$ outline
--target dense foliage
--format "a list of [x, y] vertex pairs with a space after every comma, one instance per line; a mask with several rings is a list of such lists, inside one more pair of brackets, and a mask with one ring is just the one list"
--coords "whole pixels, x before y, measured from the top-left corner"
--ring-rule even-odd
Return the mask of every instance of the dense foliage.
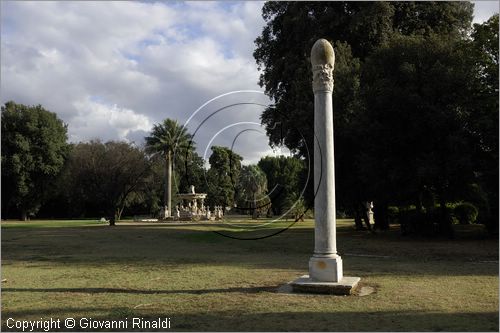
[[2, 216], [11, 218], [15, 216], [25, 220], [36, 213], [52, 191], [52, 183], [60, 173], [68, 152], [67, 137], [67, 127], [55, 114], [46, 110], [41, 106], [27, 106], [9, 101], [1, 109], [1, 158]]
[[149, 172], [150, 165], [143, 151], [124, 142], [108, 142], [92, 141], [88, 143], [79, 143], [74, 146], [69, 158], [64, 180], [64, 189], [70, 189], [71, 193], [66, 192], [73, 214], [85, 216], [86, 212], [95, 212], [101, 216], [111, 218], [120, 219], [124, 208], [133, 202], [139, 200], [143, 190], [146, 176]]
[[210, 168], [207, 172], [206, 176], [207, 194], [207, 202], [209, 206], [222, 205], [225, 207], [233, 207], [235, 204], [235, 194], [241, 169], [241, 162], [243, 158], [226, 147], [216, 146], [211, 147], [212, 153], [209, 158]]
[[235, 197], [238, 209], [245, 213], [252, 213], [253, 218], [256, 218], [260, 212], [265, 211], [269, 206], [269, 200], [267, 196], [268, 187], [266, 174], [256, 165], [249, 165], [247, 166], [242, 166], [235, 189]]
[[475, 222], [477, 218], [478, 212], [477, 208], [472, 204], [470, 203], [465, 202], [458, 205], [454, 208], [454, 211], [455, 215], [461, 224], [470, 224]]
[[[266, 156], [260, 159], [258, 163], [259, 168], [265, 173], [267, 180], [267, 186], [269, 190], [269, 197], [272, 203], [272, 208], [273, 214], [278, 216], [287, 212], [298, 199], [302, 197], [304, 188], [301, 177], [303, 173], [307, 172], [303, 161], [297, 158], [281, 156], [277, 157]], [[312, 174], [310, 180], [312, 182]]]
[[388, 227], [388, 206], [393, 205], [404, 207], [414, 205], [421, 216], [424, 211], [423, 199], [430, 196], [439, 203], [440, 212], [431, 212], [437, 222], [436, 232], [452, 236], [449, 211], [445, 209], [447, 202], [465, 199], [471, 186], [477, 186], [486, 193], [492, 214], [481, 218], [486, 225], [498, 227], [498, 14], [483, 24], [471, 25], [473, 4], [466, 2], [269, 2], [264, 5], [262, 15], [267, 24], [257, 39], [254, 56], [261, 71], [260, 84], [274, 103], [261, 116], [272, 145], [285, 145], [299, 156], [307, 158], [313, 145], [313, 100], [309, 54], [312, 44], [321, 37], [331, 41], [336, 52], [334, 98], [337, 206], [355, 216], [362, 216], [364, 202], [374, 200], [376, 226], [383, 229]]

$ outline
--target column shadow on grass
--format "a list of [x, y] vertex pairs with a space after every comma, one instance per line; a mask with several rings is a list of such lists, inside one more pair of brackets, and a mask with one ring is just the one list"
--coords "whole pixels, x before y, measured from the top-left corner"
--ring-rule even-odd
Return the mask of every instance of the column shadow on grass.
[[38, 292], [61, 293], [78, 293], [99, 294], [114, 293], [137, 294], [191, 294], [195, 295], [215, 293], [247, 293], [251, 294], [263, 292], [275, 292], [278, 288], [278, 286], [258, 286], [254, 287], [238, 287], [224, 288], [202, 289], [169, 290], [157, 290], [137, 289], [115, 288], [2, 288], [2, 293], [17, 292]]

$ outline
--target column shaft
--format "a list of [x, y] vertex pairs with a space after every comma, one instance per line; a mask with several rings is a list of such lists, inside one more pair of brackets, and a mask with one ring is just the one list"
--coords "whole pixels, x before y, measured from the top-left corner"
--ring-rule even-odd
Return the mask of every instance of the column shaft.
[[333, 128], [333, 117], [332, 92], [328, 91], [315, 91], [314, 118], [314, 126], [316, 139], [314, 143], [314, 187], [316, 192], [315, 201], [315, 249], [314, 254], [321, 256], [330, 256], [336, 254], [336, 215], [335, 192], [334, 153]]

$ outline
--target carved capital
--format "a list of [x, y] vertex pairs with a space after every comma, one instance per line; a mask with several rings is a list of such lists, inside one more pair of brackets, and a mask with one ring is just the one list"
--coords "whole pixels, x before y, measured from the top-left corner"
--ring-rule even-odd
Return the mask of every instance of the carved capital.
[[333, 90], [333, 71], [335, 60], [335, 53], [333, 47], [326, 39], [318, 39], [313, 46], [311, 50], [311, 61], [313, 76], [313, 92], [323, 91], [332, 92]]
[[322, 91], [327, 91], [332, 92], [334, 84], [333, 75], [333, 64], [328, 63], [326, 64], [317, 64], [312, 66], [313, 78], [313, 92]]

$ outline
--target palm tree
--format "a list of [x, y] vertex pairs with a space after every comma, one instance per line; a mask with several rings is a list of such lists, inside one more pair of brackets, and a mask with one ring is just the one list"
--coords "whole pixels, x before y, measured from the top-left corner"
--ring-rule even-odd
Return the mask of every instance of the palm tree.
[[173, 160], [176, 155], [179, 157], [190, 152], [194, 151], [194, 143], [192, 140], [192, 136], [187, 131], [186, 127], [182, 126], [175, 120], [169, 119], [167, 118], [161, 123], [154, 125], [150, 136], [146, 137], [146, 151], [151, 154], [161, 154], [166, 160], [166, 176], [164, 202], [165, 212], [165, 218], [170, 217], [172, 209], [171, 205], [172, 199], [171, 193], [172, 181], [172, 170]]

